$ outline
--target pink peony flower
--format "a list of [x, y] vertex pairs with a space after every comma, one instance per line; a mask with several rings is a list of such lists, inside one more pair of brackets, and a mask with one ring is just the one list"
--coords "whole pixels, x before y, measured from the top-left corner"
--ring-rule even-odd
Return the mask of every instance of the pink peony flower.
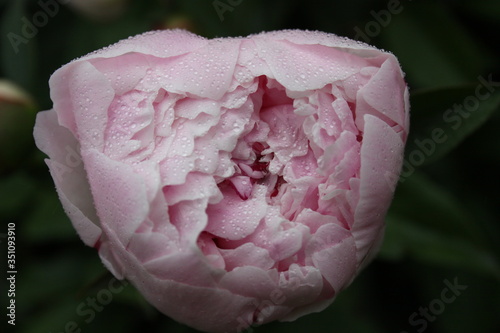
[[34, 134], [38, 147], [51, 158], [46, 160], [65, 210], [85, 244], [96, 248], [105, 266], [119, 279], [127, 279], [160, 311], [178, 321], [207, 332], [238, 332], [250, 326], [276, 320], [288, 321], [325, 309], [375, 255], [383, 236], [385, 216], [401, 166], [404, 146], [408, 133], [408, 91], [396, 57], [375, 48], [326, 33], [306, 31], [277, 31], [240, 38], [222, 38], [209, 40], [181, 30], [151, 32], [124, 41], [71, 62], [55, 72], [50, 81], [53, 110], [39, 113]]

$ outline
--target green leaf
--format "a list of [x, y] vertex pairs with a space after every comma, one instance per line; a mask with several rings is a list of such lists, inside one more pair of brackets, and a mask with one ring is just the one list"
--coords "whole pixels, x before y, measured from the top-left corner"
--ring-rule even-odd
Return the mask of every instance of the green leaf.
[[495, 256], [485, 250], [475, 246], [472, 242], [441, 233], [399, 216], [388, 216], [387, 221], [386, 241], [380, 253], [382, 258], [390, 259], [394, 259], [398, 256], [409, 255], [419, 261], [432, 264], [466, 269], [494, 277], [500, 280], [500, 264]]
[[478, 78], [479, 83], [450, 88], [441, 88], [423, 91], [417, 91], [411, 95], [411, 129], [406, 149], [405, 169], [411, 169], [434, 162], [452, 150], [489, 119], [500, 106], [500, 90], [498, 90], [500, 83], [489, 83], [491, 76]]
[[30, 152], [34, 150], [35, 147], [32, 136], [36, 113], [33, 106], [29, 105], [20, 105], [4, 103], [0, 102], [0, 173], [10, 170], [14, 170], [20, 168], [30, 156]]
[[433, 182], [421, 172], [416, 172], [413, 176], [399, 183], [391, 206], [389, 210], [389, 216], [402, 216], [406, 219], [410, 218], [424, 227], [433, 229], [437, 232], [473, 241], [477, 245], [485, 244], [486, 240], [484, 236], [477, 228], [473, 218], [460, 202], [449, 192], [444, 188]]
[[1, 39], [0, 46], [1, 68], [4, 76], [9, 79], [17, 83], [29, 91], [32, 92], [36, 90], [35, 79], [37, 64], [37, 56], [35, 39], [39, 31], [37, 27], [33, 26], [25, 10], [25, 0], [20, 0], [16, 1], [11, 1], [1, 19], [0, 31]]
[[[485, 51], [443, 3], [432, 1], [418, 1], [408, 2], [401, 2], [403, 9], [399, 14], [392, 15], [388, 23], [382, 27], [381, 38], [384, 47], [394, 52], [400, 61], [403, 69], [407, 74], [411, 85], [422, 87], [432, 87], [445, 86], [460, 83], [465, 83], [475, 78], [478, 73], [482, 73], [497, 60]], [[425, 22], [421, 20], [425, 17]]]
[[192, 18], [196, 25], [197, 32], [207, 37], [243, 36], [267, 30], [275, 30], [285, 26], [285, 19], [296, 6], [297, 1], [288, 0], [266, 1], [261, 1], [236, 0], [232, 1], [222, 0], [207, 1], [189, 0], [184, 0], [178, 4], [182, 14]]
[[390, 260], [397, 260], [408, 255], [422, 262], [462, 268], [489, 275], [500, 279], [500, 263], [493, 253], [485, 235], [478, 229], [474, 219], [464, 210], [459, 202], [450, 194], [433, 183], [420, 173], [416, 173], [413, 177], [409, 178], [398, 187], [394, 200], [387, 217], [387, 227], [385, 240], [380, 253], [381, 257]]
[[[95, 276], [97, 270], [102, 271], [102, 265], [92, 249], [85, 249], [84, 245], [73, 247], [66, 243], [64, 247], [56, 248], [53, 243], [48, 242], [42, 247], [37, 248], [33, 247], [26, 252], [20, 251], [16, 254], [16, 258], [23, 263], [23, 269], [18, 275], [16, 283], [16, 300], [18, 315], [19, 332], [62, 332], [66, 323], [75, 319], [76, 315], [75, 311], [80, 302], [84, 301], [85, 297], [78, 294], [79, 289], [91, 276]], [[20, 244], [33, 245], [24, 238], [24, 233], [20, 231], [18, 240]], [[19, 247], [19, 250], [28, 249]], [[38, 222], [43, 224], [43, 219]]]
[[[77, 19], [69, 25], [66, 37], [69, 39], [65, 41], [67, 44], [64, 53], [66, 59], [73, 59], [118, 42], [123, 39], [148, 31], [151, 27], [141, 16], [137, 17], [135, 12], [123, 17], [118, 21], [107, 22], [101, 26], [94, 23], [94, 22], [82, 19]], [[52, 45], [57, 50], [57, 43], [53, 39], [46, 42]], [[74, 43], [73, 40], [78, 40], [78, 43]]]
[[463, 7], [463, 10], [470, 14], [478, 16], [482, 21], [489, 20], [495, 23], [498, 23], [498, 19], [500, 16], [500, 8], [499, 4], [497, 0], [483, 0], [481, 1], [469, 0], [457, 2], [457, 5]]
[[64, 212], [56, 192], [53, 188], [44, 188], [36, 193], [36, 198], [32, 201], [30, 213], [24, 221], [22, 227], [23, 236], [28, 241], [35, 243], [75, 240], [80, 240], [69, 219]]
[[0, 178], [0, 219], [11, 222], [15, 222], [15, 219], [19, 218], [26, 210], [27, 202], [33, 200], [36, 183], [26, 174], [22, 172], [19, 172], [12, 175], [8, 178]]

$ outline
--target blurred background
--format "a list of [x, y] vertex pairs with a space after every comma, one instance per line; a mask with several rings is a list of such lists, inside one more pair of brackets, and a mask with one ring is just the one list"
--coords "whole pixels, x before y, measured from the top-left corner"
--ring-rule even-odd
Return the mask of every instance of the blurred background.
[[[54, 332], [196, 332], [162, 315], [142, 299], [132, 286], [117, 285], [101, 263], [94, 249], [84, 246], [62, 210], [42, 154], [34, 145], [31, 133], [36, 112], [51, 108], [48, 79], [56, 69], [73, 59], [127, 37], [153, 29], [184, 28], [206, 37], [242, 36], [263, 31], [291, 28], [325, 31], [360, 40], [392, 52], [399, 58], [411, 91], [411, 129], [402, 176], [387, 221], [386, 239], [378, 257], [326, 311], [306, 316], [292, 323], [271, 323], [248, 331], [262, 332], [419, 333], [500, 332], [500, 198], [499, 194], [500, 146], [498, 131], [500, 124], [500, 64], [499, 60], [500, 4], [498, 0], [397, 1], [353, 0], [347, 1], [285, 0], [0, 0], [0, 178], [1, 318], [0, 331], [27, 333]], [[6, 236], [9, 222], [16, 225], [16, 326], [7, 325]], [[436, 129], [445, 134], [435, 137]]]

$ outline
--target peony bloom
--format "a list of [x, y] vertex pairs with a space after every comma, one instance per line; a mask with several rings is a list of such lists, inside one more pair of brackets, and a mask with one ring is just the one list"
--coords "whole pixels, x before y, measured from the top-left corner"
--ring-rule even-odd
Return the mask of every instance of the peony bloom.
[[364, 44], [325, 33], [305, 31], [277, 31], [240, 38], [206, 39], [181, 30], [153, 32], [134, 37], [69, 63], [54, 73], [50, 81], [53, 110], [39, 113], [34, 134], [38, 147], [49, 156], [48, 164], [62, 204], [84, 243], [97, 249], [105, 266], [119, 279], [127, 279], [161, 312], [183, 323], [207, 332], [240, 332], [247, 327], [275, 320], [291, 321], [303, 315], [325, 309], [375, 255], [383, 236], [385, 216], [401, 166], [404, 146], [408, 133], [408, 91], [395, 56]]

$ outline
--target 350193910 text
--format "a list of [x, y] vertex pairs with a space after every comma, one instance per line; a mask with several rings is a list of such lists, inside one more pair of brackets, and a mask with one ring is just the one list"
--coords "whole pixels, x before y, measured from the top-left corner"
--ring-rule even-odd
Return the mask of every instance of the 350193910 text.
[[8, 223], [7, 242], [7, 268], [7, 276], [8, 286], [7, 295], [9, 299], [7, 310], [8, 323], [15, 326], [16, 312], [15, 296], [16, 288], [16, 264], [15, 229], [15, 223]]

